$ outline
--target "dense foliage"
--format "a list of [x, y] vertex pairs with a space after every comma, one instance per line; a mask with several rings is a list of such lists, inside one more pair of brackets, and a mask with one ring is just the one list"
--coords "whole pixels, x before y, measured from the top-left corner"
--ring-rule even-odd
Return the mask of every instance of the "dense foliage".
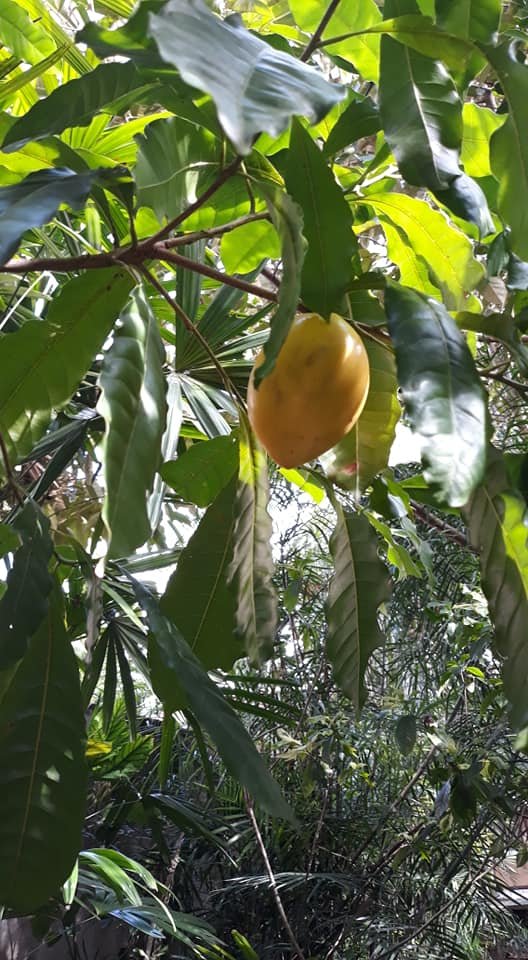
[[[239, 957], [481, 957], [499, 941], [523, 937], [498, 900], [499, 868], [507, 855], [527, 860], [523, 828], [528, 720], [527, 344], [528, 276], [528, 5], [495, 0], [238, 0], [219, 4], [188, 0], [99, 0], [89, 6], [70, 0], [0, 0], [0, 448], [2, 580], [0, 587], [0, 896], [6, 923], [29, 914], [41, 936], [62, 931], [74, 951], [79, 915], [118, 917], [136, 931], [135, 949]], [[368, 352], [371, 386], [359, 420], [337, 445], [314, 461], [286, 470], [266, 456], [247, 418], [246, 390], [256, 351], [264, 348], [254, 388], [270, 379], [296, 314], [344, 316]]]

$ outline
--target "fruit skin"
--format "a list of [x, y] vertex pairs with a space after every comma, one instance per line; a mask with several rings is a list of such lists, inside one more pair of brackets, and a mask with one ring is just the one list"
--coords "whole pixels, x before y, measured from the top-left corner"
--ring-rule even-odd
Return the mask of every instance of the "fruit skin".
[[292, 468], [315, 458], [335, 445], [352, 427], [360, 415], [367, 397], [369, 385], [369, 365], [367, 353], [359, 336], [349, 324], [335, 313], [327, 321], [318, 314], [310, 313], [297, 316], [278, 355], [274, 369], [256, 389], [254, 381], [255, 370], [264, 360], [263, 350], [257, 357], [249, 380], [247, 401], [249, 420], [258, 438], [274, 460], [283, 467]]

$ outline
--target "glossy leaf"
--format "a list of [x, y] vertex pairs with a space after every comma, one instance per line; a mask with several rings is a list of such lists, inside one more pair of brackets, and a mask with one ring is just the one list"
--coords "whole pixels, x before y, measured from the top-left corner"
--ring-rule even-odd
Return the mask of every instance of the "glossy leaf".
[[219, 119], [226, 134], [240, 154], [249, 154], [255, 135], [264, 131], [275, 137], [283, 131], [294, 114], [306, 115], [312, 122], [317, 122], [345, 95], [342, 87], [328, 83], [320, 73], [288, 54], [277, 51], [238, 24], [216, 17], [201, 0], [170, 0], [157, 14], [151, 14], [149, 20], [149, 35], [153, 37], [164, 60], [176, 66], [185, 82], [211, 95], [217, 107]]
[[435, 0], [436, 18], [438, 25], [447, 32], [481, 43], [493, 43], [498, 29], [501, 13], [501, 0], [458, 0], [454, 3], [450, 0]]
[[366, 403], [358, 422], [341, 441], [321, 458], [327, 476], [344, 488], [353, 491], [357, 499], [376, 475], [387, 466], [388, 460], [401, 410], [397, 395], [396, 365], [392, 351], [379, 342], [366, 337], [364, 343], [368, 355], [370, 368], [370, 385]]
[[526, 523], [526, 501], [512, 487], [502, 458], [497, 451], [491, 450], [486, 475], [482, 484], [475, 492], [466, 509], [471, 543], [477, 548], [481, 563], [482, 587], [486, 596], [495, 632], [496, 648], [503, 659], [502, 672], [505, 693], [511, 705], [511, 720], [514, 727], [519, 728], [528, 725], [528, 647], [526, 643], [526, 624], [528, 620], [528, 535]]
[[266, 455], [253, 434], [245, 416], [241, 414], [240, 427], [240, 468], [235, 509], [235, 521], [233, 558], [228, 577], [234, 586], [236, 602], [236, 625], [238, 634], [245, 645], [247, 654], [253, 663], [259, 663], [272, 656], [277, 624], [277, 601], [272, 581], [273, 563], [270, 540], [272, 529], [271, 520], [267, 510], [268, 500], [268, 480]]
[[49, 308], [46, 321], [29, 320], [19, 331], [0, 337], [0, 365], [3, 372], [0, 384], [0, 428], [12, 462], [16, 462], [35, 445], [45, 431], [53, 409], [67, 402], [92, 362], [94, 355], [103, 343], [127, 298], [133, 282], [129, 274], [117, 269], [106, 269], [86, 273], [66, 283]]
[[264, 220], [245, 224], [223, 235], [220, 246], [220, 255], [226, 271], [231, 274], [248, 274], [257, 268], [262, 262], [268, 258], [276, 259], [280, 257], [280, 242], [278, 234], [272, 224]]
[[523, 259], [528, 259], [528, 66], [516, 60], [514, 47], [509, 40], [496, 47], [488, 46], [485, 51], [489, 61], [499, 79], [508, 103], [508, 115], [506, 121], [492, 136], [490, 147], [491, 168], [498, 182], [498, 194], [499, 212], [511, 229], [511, 247]]
[[228, 572], [233, 555], [235, 519], [234, 510], [236, 483], [233, 479], [219, 494], [202, 518], [198, 527], [180, 556], [175, 573], [171, 577], [160, 603], [160, 609], [177, 627], [206, 670], [217, 668], [229, 670], [235, 661], [244, 655], [244, 647], [235, 629], [235, 602], [232, 590], [228, 586]]
[[5, 263], [16, 250], [22, 237], [27, 230], [41, 226], [51, 220], [63, 203], [76, 210], [85, 203], [97, 172], [75, 173], [69, 169], [55, 168], [34, 172], [18, 183], [0, 189], [0, 264]]
[[335, 681], [343, 692], [351, 699], [358, 712], [366, 700], [364, 677], [369, 657], [383, 641], [377, 618], [378, 607], [389, 598], [389, 581], [387, 571], [377, 554], [377, 539], [368, 521], [359, 514], [346, 513], [334, 497], [333, 504], [337, 517], [337, 522], [330, 541], [330, 549], [334, 564], [334, 572], [329, 588], [327, 607], [328, 634], [326, 644], [327, 655], [331, 663]]
[[381, 130], [381, 121], [378, 108], [368, 96], [352, 100], [344, 111], [331, 131], [324, 146], [324, 154], [331, 155], [337, 153], [356, 141], [363, 138], [371, 136]]
[[[326, 42], [333, 37], [342, 37], [349, 34], [353, 34], [326, 48], [329, 54], [338, 56], [351, 63], [364, 79], [377, 82], [378, 78], [379, 52], [379, 39], [375, 36], [370, 36], [364, 31], [381, 20], [381, 15], [374, 0], [362, 0], [358, 3], [340, 3], [328, 23], [323, 33], [323, 38]], [[288, 4], [296, 22], [303, 31], [312, 34], [319, 25], [326, 8], [319, 0], [289, 0]]]
[[394, 346], [403, 403], [413, 432], [420, 437], [422, 459], [425, 467], [424, 476], [436, 489], [438, 499], [452, 506], [463, 506], [482, 479], [485, 466], [487, 435], [487, 410], [484, 392], [466, 341], [453, 320], [441, 304], [403, 287], [391, 284], [386, 293], [385, 303], [389, 328]]
[[235, 712], [226, 701], [217, 685], [212, 681], [174, 624], [161, 614], [158, 604], [142, 585], [134, 580], [134, 587], [138, 601], [146, 611], [151, 632], [151, 644], [156, 647], [159, 669], [152, 673], [153, 688], [165, 701], [172, 682], [177, 692], [182, 689], [187, 697], [192, 712], [215, 744], [228, 770], [255, 798], [262, 807], [275, 816], [292, 819], [292, 814], [282, 796], [278, 786], [269, 773], [251, 738]]
[[0, 902], [16, 911], [32, 913], [59, 892], [59, 887], [70, 874], [79, 850], [84, 813], [86, 782], [86, 767], [84, 753], [84, 728], [77, 663], [57, 605], [54, 601], [13, 678], [0, 706]]
[[214, 438], [203, 442], [195, 443], [184, 453], [179, 456], [177, 460], [168, 462], [163, 465], [160, 472], [165, 482], [183, 499], [200, 507], [206, 507], [212, 502], [236, 472], [238, 464], [238, 452], [236, 438], [233, 434]]
[[304, 259], [301, 276], [301, 297], [305, 306], [326, 318], [333, 312], [343, 313], [344, 295], [353, 273], [353, 259], [357, 254], [357, 241], [352, 229], [352, 212], [322, 153], [298, 121], [293, 121], [285, 177], [286, 190], [303, 211], [303, 234], [308, 244]]
[[34, 501], [28, 500], [13, 522], [13, 532], [20, 535], [21, 545], [14, 555], [13, 564], [7, 575], [6, 590], [0, 601], [0, 671], [9, 668], [25, 655], [28, 642], [47, 612], [49, 595], [52, 587], [52, 580], [47, 568], [52, 554], [53, 544], [50, 535], [50, 523]]
[[495, 233], [495, 225], [490, 214], [486, 197], [482, 189], [477, 183], [464, 173], [460, 173], [458, 176], [454, 177], [445, 189], [436, 189], [434, 193], [437, 200], [457, 216], [477, 225], [480, 237], [484, 237], [491, 233]]
[[122, 326], [115, 332], [113, 344], [105, 356], [100, 377], [101, 395], [98, 408], [106, 423], [103, 457], [106, 487], [103, 515], [110, 537], [108, 552], [111, 557], [128, 556], [149, 537], [150, 531], [147, 508], [147, 494], [151, 490], [159, 461], [166, 416], [165, 383], [162, 367], [164, 352], [155, 317], [142, 290], [138, 288], [121, 318]]
[[61, 132], [69, 127], [80, 127], [88, 125], [96, 114], [101, 111], [111, 114], [122, 112], [130, 105], [140, 98], [140, 91], [146, 89], [141, 84], [133, 63], [115, 63], [100, 64], [91, 72], [58, 87], [47, 97], [35, 103], [28, 113], [17, 119], [9, 129], [2, 145], [2, 150], [7, 151], [18, 149], [27, 142], [41, 139]]

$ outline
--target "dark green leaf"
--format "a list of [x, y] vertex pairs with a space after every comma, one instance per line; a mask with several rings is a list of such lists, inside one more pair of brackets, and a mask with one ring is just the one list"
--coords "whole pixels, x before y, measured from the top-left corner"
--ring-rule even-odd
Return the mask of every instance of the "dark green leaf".
[[277, 623], [277, 601], [272, 581], [273, 563], [271, 545], [272, 523], [267, 511], [268, 499], [267, 457], [252, 432], [245, 415], [241, 414], [240, 423], [240, 469], [235, 511], [234, 551], [229, 576], [234, 585], [236, 600], [236, 620], [238, 633], [252, 662], [258, 664], [272, 655]]
[[20, 182], [10, 186], [0, 188], [0, 263], [5, 263], [16, 250], [23, 235], [29, 229], [42, 226], [53, 218], [61, 204], [65, 203], [74, 209], [81, 207], [85, 202], [97, 172], [75, 173], [69, 169], [55, 168], [32, 173]]
[[116, 699], [117, 683], [117, 672], [116, 651], [115, 647], [114, 636], [110, 633], [107, 648], [105, 675], [102, 704], [103, 726], [103, 730], [107, 735], [111, 723]]
[[9, 553], [15, 552], [20, 544], [20, 538], [14, 528], [8, 524], [0, 523], [0, 557], [3, 557]]
[[18, 331], [0, 337], [0, 366], [2, 370], [0, 385], [0, 428], [12, 462], [16, 462], [32, 449], [47, 427], [53, 409], [66, 403], [89, 368], [94, 356], [103, 343], [127, 298], [134, 281], [129, 274], [116, 268], [88, 272], [67, 282], [55, 297], [49, 309], [46, 321], [30, 320]]
[[486, 197], [480, 186], [464, 172], [452, 179], [447, 188], [434, 190], [435, 197], [457, 216], [475, 224], [481, 237], [495, 232], [495, 226], [490, 214]]
[[236, 436], [230, 435], [218, 437], [202, 442], [195, 443], [176, 460], [165, 463], [160, 470], [163, 480], [183, 499], [200, 507], [208, 506], [226, 485], [237, 469], [238, 463], [238, 452]]
[[334, 679], [340, 688], [353, 702], [358, 712], [366, 700], [364, 676], [369, 657], [374, 650], [382, 644], [383, 638], [378, 625], [377, 616], [378, 607], [389, 598], [389, 574], [377, 554], [377, 539], [368, 521], [359, 514], [345, 513], [339, 502], [333, 497], [333, 503], [337, 516], [337, 522], [330, 541], [330, 549], [334, 564], [334, 573], [330, 584], [326, 609], [328, 628], [326, 645], [328, 657], [332, 665]]
[[483, 43], [493, 43], [498, 29], [501, 13], [501, 0], [448, 0], [435, 0], [436, 18], [438, 25], [447, 32], [471, 40]]
[[[139, 602], [146, 611], [152, 636], [152, 643], [157, 649], [157, 658], [165, 674], [163, 681], [163, 693], [169, 688], [172, 679], [178, 691], [183, 688], [195, 716], [214, 742], [229, 772], [244, 786], [266, 810], [276, 816], [292, 819], [292, 814], [284, 800], [276, 783], [272, 778], [245, 728], [232, 708], [228, 705], [219, 688], [209, 677], [176, 627], [160, 613], [158, 604], [142, 585], [134, 580], [134, 588]], [[152, 674], [154, 689], [160, 692], [157, 685], [159, 674]]]
[[351, 144], [360, 139], [371, 136], [379, 131], [381, 127], [381, 121], [378, 109], [369, 97], [363, 97], [351, 101], [331, 131], [324, 147], [324, 153], [328, 155], [336, 154]]
[[511, 705], [511, 719], [514, 727], [519, 728], [528, 725], [528, 646], [526, 640], [526, 625], [528, 621], [528, 536], [526, 502], [511, 485], [503, 459], [497, 451], [490, 449], [487, 472], [482, 485], [476, 490], [465, 511], [468, 523], [471, 542], [477, 549], [480, 557], [483, 589], [488, 602], [491, 619], [494, 625], [497, 650], [503, 659], [502, 672], [505, 693]]
[[[418, 9], [417, 4], [411, 0], [391, 0], [392, 19], [387, 19], [369, 28], [367, 34], [382, 34], [393, 39], [424, 56], [442, 61], [450, 68], [457, 69], [465, 65], [475, 52], [474, 46], [464, 38], [451, 35], [438, 28], [429, 17], [409, 12]], [[387, 18], [389, 11], [389, 4], [385, 3], [384, 13]], [[401, 11], [400, 17], [394, 15]]]
[[442, 304], [392, 283], [386, 293], [385, 302], [389, 328], [395, 348], [399, 382], [406, 411], [414, 433], [420, 437], [425, 479], [436, 488], [438, 498], [452, 506], [463, 506], [481, 480], [485, 469], [487, 434], [487, 411], [485, 397], [471, 354], [463, 336]]
[[13, 532], [20, 535], [22, 544], [14, 555], [13, 564], [7, 576], [7, 588], [0, 601], [0, 671], [12, 666], [26, 654], [28, 641], [48, 611], [48, 598], [53, 582], [47, 568], [53, 551], [49, 521], [33, 501], [29, 500], [13, 521]]
[[326, 318], [333, 312], [342, 313], [345, 291], [354, 272], [353, 259], [357, 254], [357, 242], [352, 229], [353, 220], [351, 210], [322, 153], [300, 123], [294, 119], [292, 127], [285, 178], [287, 191], [299, 205], [303, 215], [303, 234], [308, 243], [301, 274], [301, 298], [306, 306]]
[[87, 23], [76, 35], [77, 42], [85, 43], [99, 56], [103, 58], [115, 55], [129, 57], [142, 66], [161, 66], [161, 62], [154, 43], [147, 35], [149, 13], [160, 11], [166, 0], [143, 0], [126, 23], [121, 27], [110, 29], [94, 22]]
[[61, 612], [54, 601], [13, 678], [0, 707], [0, 902], [16, 911], [32, 913], [55, 895], [72, 870], [80, 845], [85, 803], [86, 769], [84, 754], [84, 728], [77, 663], [68, 637], [65, 632]]
[[221, 19], [210, 12], [202, 0], [193, 0], [192, 5], [184, 0], [170, 0], [158, 13], [149, 16], [149, 35], [153, 37], [164, 60], [177, 67], [186, 82], [211, 95], [217, 107], [220, 123], [240, 154], [249, 154], [255, 135], [263, 131], [277, 137], [285, 128], [293, 114], [307, 115], [314, 122], [321, 120], [328, 110], [344, 96], [343, 88], [328, 83], [320, 73], [286, 53], [279, 52], [237, 23]]
[[135, 687], [128, 659], [124, 648], [119, 636], [114, 636], [114, 645], [118, 663], [124, 700], [129, 727], [129, 734], [131, 740], [135, 739], [137, 732], [137, 713]]
[[165, 381], [162, 368], [164, 353], [156, 320], [142, 291], [139, 287], [122, 316], [122, 325], [115, 333], [113, 344], [105, 356], [100, 377], [101, 395], [98, 407], [106, 422], [103, 460], [105, 469], [106, 493], [103, 509], [103, 518], [110, 534], [108, 553], [112, 557], [128, 556], [150, 536], [146, 494], [151, 490], [159, 461], [166, 416]]
[[400, 752], [405, 756], [409, 755], [412, 751], [415, 745], [417, 736], [417, 729], [416, 716], [407, 714], [401, 716], [398, 720], [395, 727], [395, 738]]

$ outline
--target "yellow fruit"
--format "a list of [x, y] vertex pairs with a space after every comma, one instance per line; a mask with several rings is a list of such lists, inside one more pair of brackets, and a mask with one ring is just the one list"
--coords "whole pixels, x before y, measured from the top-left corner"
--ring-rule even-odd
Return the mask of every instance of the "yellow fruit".
[[367, 354], [360, 338], [349, 324], [335, 313], [326, 322], [319, 314], [300, 314], [294, 321], [279, 353], [274, 370], [255, 388], [254, 371], [265, 360], [262, 350], [258, 355], [250, 377], [248, 389], [248, 413], [251, 424], [258, 438], [274, 460], [282, 466], [291, 468], [313, 459], [332, 447], [349, 431], [361, 414], [369, 389], [369, 364]]

